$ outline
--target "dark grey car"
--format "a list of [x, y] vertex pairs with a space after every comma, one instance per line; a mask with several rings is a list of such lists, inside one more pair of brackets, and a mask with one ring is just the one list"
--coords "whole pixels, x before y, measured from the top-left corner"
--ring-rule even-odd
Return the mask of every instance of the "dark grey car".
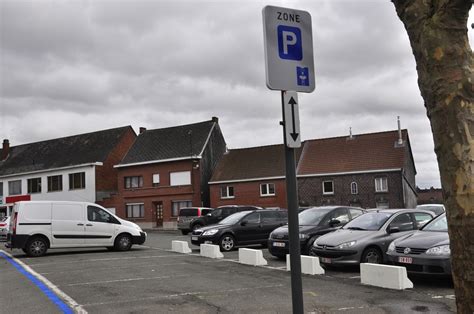
[[386, 261], [385, 253], [390, 243], [394, 240], [417, 230], [436, 215], [433, 212], [420, 210], [408, 209], [381, 209], [379, 210], [373, 210], [357, 217], [348, 223], [342, 228], [320, 237], [315, 241], [311, 250], [311, 255], [319, 256], [321, 264], [338, 265], [357, 265], [360, 263], [382, 263]]
[[427, 224], [420, 230], [408, 235], [393, 241], [389, 246], [387, 252], [387, 256], [390, 263], [397, 265], [406, 267], [408, 273], [418, 273], [444, 275], [451, 275], [450, 248], [446, 215], [442, 214]]

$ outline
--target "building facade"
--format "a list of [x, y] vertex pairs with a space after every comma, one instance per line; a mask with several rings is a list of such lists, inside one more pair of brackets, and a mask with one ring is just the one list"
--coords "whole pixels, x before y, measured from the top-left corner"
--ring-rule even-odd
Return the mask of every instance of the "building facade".
[[102, 201], [102, 205], [115, 208], [118, 215], [128, 220], [133, 221], [145, 228], [160, 227], [171, 229], [176, 228], [179, 209], [183, 207], [198, 206], [208, 207], [210, 203], [210, 195], [208, 183], [216, 166], [226, 149], [225, 141], [220, 129], [217, 117], [211, 120], [198, 123], [167, 128], [151, 130], [142, 129], [135, 142], [123, 160], [114, 167], [118, 170], [118, 193], [109, 198]]
[[38, 142], [10, 147], [8, 140], [4, 140], [0, 154], [1, 158], [0, 163], [0, 215], [9, 215], [14, 202], [21, 200], [53, 200], [98, 202], [116, 192], [117, 182], [117, 171], [113, 166], [120, 161], [131, 146], [136, 136], [135, 131], [129, 126]]

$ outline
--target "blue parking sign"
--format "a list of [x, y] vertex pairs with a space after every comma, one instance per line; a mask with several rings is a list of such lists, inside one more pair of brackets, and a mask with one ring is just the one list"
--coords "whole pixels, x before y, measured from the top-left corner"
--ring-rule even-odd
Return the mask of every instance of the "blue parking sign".
[[301, 31], [298, 27], [294, 27], [283, 25], [279, 25], [277, 28], [279, 57], [282, 59], [299, 61], [303, 59], [303, 53], [301, 35]]

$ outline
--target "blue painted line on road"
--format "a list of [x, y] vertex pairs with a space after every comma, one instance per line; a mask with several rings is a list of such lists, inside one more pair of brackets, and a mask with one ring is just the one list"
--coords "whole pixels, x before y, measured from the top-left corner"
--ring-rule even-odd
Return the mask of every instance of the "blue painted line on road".
[[0, 256], [7, 260], [11, 264], [22, 274], [28, 278], [32, 282], [56, 305], [63, 313], [74, 313], [74, 311], [66, 304], [50, 289], [42, 282], [34, 276], [29, 272], [24, 269], [21, 265], [16, 262], [10, 257], [1, 252], [0, 251]]

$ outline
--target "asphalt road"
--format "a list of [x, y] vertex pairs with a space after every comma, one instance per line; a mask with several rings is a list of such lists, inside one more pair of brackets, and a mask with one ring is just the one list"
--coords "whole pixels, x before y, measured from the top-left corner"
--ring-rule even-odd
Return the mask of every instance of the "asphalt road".
[[[224, 259], [216, 260], [199, 256], [199, 248], [194, 246], [192, 254], [178, 254], [170, 251], [172, 240], [188, 240], [189, 236], [183, 236], [175, 232], [152, 232], [144, 246], [134, 246], [130, 252], [110, 252], [104, 249], [50, 250], [46, 256], [39, 258], [27, 258], [20, 249], [11, 251], [13, 256], [49, 281], [77, 304], [76, 310], [83, 310], [89, 313], [288, 313], [292, 312], [290, 273], [286, 271], [285, 262], [272, 257], [263, 249], [268, 266], [256, 267], [238, 264], [238, 251], [224, 253]], [[414, 283], [414, 289], [397, 291], [361, 285], [358, 268], [356, 268], [347, 270], [328, 270], [324, 276], [303, 275], [304, 308], [306, 313], [417, 313], [421, 312], [442, 313], [455, 312], [454, 292], [450, 281], [445, 279], [423, 278], [411, 278]], [[0, 313], [59, 313], [63, 312], [35, 284], [21, 273], [5, 258], [0, 258]]]

